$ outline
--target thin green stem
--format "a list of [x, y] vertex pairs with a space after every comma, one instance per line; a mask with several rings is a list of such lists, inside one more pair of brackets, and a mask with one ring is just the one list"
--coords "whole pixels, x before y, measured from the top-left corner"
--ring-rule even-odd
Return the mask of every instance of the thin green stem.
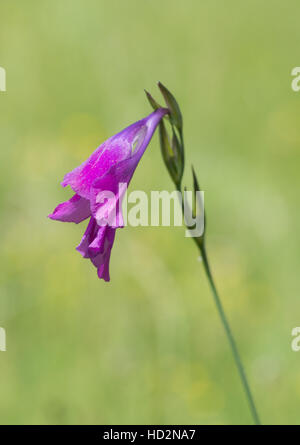
[[217, 291], [210, 268], [205, 247], [204, 242], [197, 246], [200, 250], [206, 274], [211, 288], [215, 303], [223, 325], [229, 342], [231, 347], [235, 362], [243, 385], [250, 408], [254, 421], [255, 425], [260, 425], [260, 421], [246, 375], [244, 367], [232, 332], [229, 323], [225, 314], [224, 309]]
[[[260, 421], [254, 401], [250, 388], [243, 364], [231, 329], [218, 293], [214, 282], [209, 263], [205, 246], [205, 242], [204, 235], [200, 238], [192, 238], [195, 242], [201, 254], [205, 271], [208, 279], [215, 303], [229, 342], [233, 355], [241, 380], [249, 405], [252, 416], [255, 424], [260, 425]], [[181, 183], [177, 183], [179, 184], [175, 184], [177, 191], [181, 193]], [[181, 203], [183, 216], [184, 216], [184, 205], [183, 200]]]

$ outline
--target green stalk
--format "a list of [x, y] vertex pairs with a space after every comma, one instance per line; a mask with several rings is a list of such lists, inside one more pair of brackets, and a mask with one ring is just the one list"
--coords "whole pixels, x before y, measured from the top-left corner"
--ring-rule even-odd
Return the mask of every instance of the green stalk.
[[[164, 98], [169, 110], [169, 119], [172, 126], [173, 136], [171, 143], [162, 121], [160, 125], [160, 141], [162, 153], [165, 164], [177, 191], [183, 196], [182, 191], [182, 179], [184, 167], [184, 152], [182, 115], [178, 103], [170, 91], [159, 82], [158, 85]], [[249, 405], [255, 425], [260, 425], [259, 417], [255, 405], [243, 365], [237, 347], [236, 343], [215, 285], [208, 261], [205, 245], [204, 233], [198, 238], [192, 237], [201, 253], [205, 270], [219, 315], [229, 342], [239, 374]], [[200, 190], [197, 178], [194, 170], [192, 166], [194, 189], [195, 193]], [[149, 93], [146, 93], [151, 106], [155, 109], [159, 106]], [[182, 212], [185, 221], [185, 210], [183, 201], [181, 198]], [[179, 133], [179, 140], [174, 129], [174, 127]], [[195, 205], [195, 215], [197, 212]], [[191, 230], [191, 226], [186, 228]]]
[[254, 401], [247, 378], [243, 364], [231, 329], [222, 304], [215, 285], [209, 264], [205, 247], [203, 242], [199, 247], [202, 257], [204, 267], [210, 286], [217, 309], [228, 339], [233, 355], [239, 374], [249, 405], [252, 416], [255, 424], [260, 426], [260, 421]]
[[[222, 304], [214, 282], [209, 263], [205, 246], [204, 236], [203, 235], [201, 239], [197, 238], [193, 238], [201, 254], [206, 275], [208, 279], [209, 283], [217, 309], [219, 315], [222, 323], [230, 345], [232, 352], [238, 371], [246, 396], [254, 422], [257, 426], [261, 424], [252, 394], [241, 358], [231, 329]], [[181, 192], [181, 184], [175, 184], [177, 191]], [[184, 205], [182, 200], [182, 211], [184, 217]]]

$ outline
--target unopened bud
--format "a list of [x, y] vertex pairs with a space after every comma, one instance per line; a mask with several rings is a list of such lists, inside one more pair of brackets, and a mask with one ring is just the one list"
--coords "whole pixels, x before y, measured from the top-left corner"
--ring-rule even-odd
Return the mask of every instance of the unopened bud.
[[182, 115], [178, 104], [176, 100], [170, 91], [160, 82], [158, 82], [158, 86], [164, 98], [168, 108], [170, 112], [170, 119], [172, 124], [176, 127], [180, 134], [182, 133], [183, 124]]

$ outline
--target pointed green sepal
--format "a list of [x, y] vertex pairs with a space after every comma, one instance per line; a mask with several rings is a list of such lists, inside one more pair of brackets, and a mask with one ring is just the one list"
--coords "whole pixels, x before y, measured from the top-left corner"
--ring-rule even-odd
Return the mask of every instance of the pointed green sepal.
[[172, 123], [178, 130], [181, 135], [182, 132], [183, 124], [182, 115], [178, 104], [176, 100], [170, 91], [160, 82], [158, 82], [158, 86], [161, 92], [170, 111], [170, 118]]
[[154, 111], [160, 108], [162, 108], [161, 105], [160, 106], [148, 91], [144, 90], [147, 98], [151, 106], [154, 110]]
[[173, 145], [173, 140], [171, 141], [166, 129], [165, 125], [162, 120], [159, 125], [159, 135], [161, 150], [164, 162], [171, 177], [177, 188], [179, 186], [181, 181], [180, 172], [178, 168], [177, 156], [176, 153], [177, 147]]

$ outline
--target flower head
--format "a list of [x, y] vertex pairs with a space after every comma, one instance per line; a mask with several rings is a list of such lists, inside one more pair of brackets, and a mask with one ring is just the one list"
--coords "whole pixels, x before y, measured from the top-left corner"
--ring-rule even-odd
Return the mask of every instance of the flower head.
[[[52, 219], [67, 222], [79, 223], [85, 219], [90, 218], [87, 228], [77, 249], [84, 258], [89, 258], [97, 269], [99, 278], [109, 281], [109, 265], [111, 250], [114, 242], [116, 229], [123, 226], [123, 219], [121, 209], [121, 204], [124, 193], [142, 156], [150, 141], [157, 126], [168, 110], [163, 108], [159, 108], [147, 117], [131, 125], [119, 133], [113, 136], [99, 146], [85, 162], [70, 172], [66, 174], [62, 182], [63, 187], [69, 185], [75, 193], [69, 200], [58, 205], [48, 217]], [[112, 193], [114, 197], [113, 204], [111, 200], [104, 200], [107, 192]]]

